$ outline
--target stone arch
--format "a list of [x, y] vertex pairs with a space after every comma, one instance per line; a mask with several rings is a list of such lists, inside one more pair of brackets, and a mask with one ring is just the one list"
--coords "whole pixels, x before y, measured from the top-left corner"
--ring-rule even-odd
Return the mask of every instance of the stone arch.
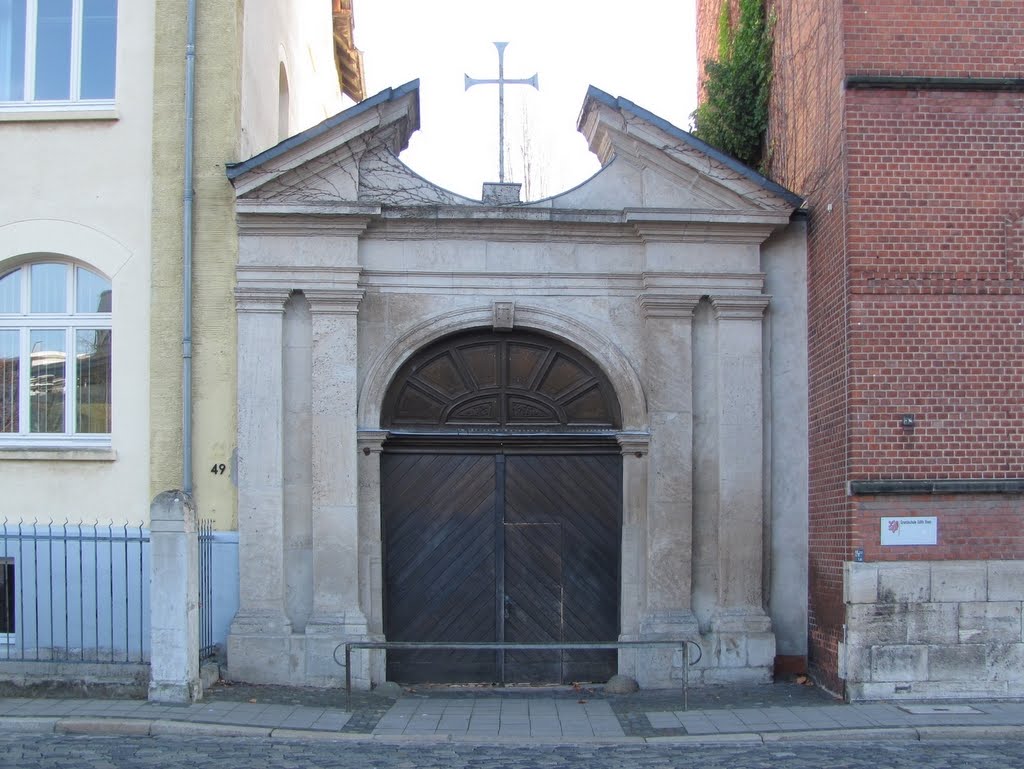
[[[539, 332], [568, 343], [590, 358], [603, 372], [611, 384], [619, 403], [623, 432], [646, 431], [648, 423], [646, 403], [640, 380], [633, 366], [614, 343], [571, 316], [548, 309], [517, 304], [515, 308], [515, 328]], [[392, 381], [406, 361], [419, 350], [442, 338], [459, 332], [492, 327], [493, 309], [491, 304], [452, 311], [426, 320], [399, 337], [375, 359], [361, 388], [358, 407], [358, 423], [362, 429], [380, 429], [383, 403]]]

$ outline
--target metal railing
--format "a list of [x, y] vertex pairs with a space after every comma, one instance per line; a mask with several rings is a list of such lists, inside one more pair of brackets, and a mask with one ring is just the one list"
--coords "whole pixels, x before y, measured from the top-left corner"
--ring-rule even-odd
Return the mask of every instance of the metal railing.
[[[351, 708], [351, 653], [352, 649], [377, 650], [400, 649], [478, 650], [509, 651], [617, 650], [641, 647], [665, 647], [680, 648], [682, 655], [682, 666], [681, 689], [684, 710], [688, 710], [688, 668], [700, 662], [703, 654], [700, 645], [693, 640], [675, 640], [649, 641], [591, 642], [549, 643], [469, 642], [404, 642], [400, 641], [386, 642], [345, 642], [336, 646], [333, 655], [336, 663], [345, 667], [346, 708]], [[691, 658], [687, 647], [694, 647], [697, 652], [696, 660]], [[344, 662], [338, 659], [338, 651], [344, 647]]]
[[0, 593], [0, 662], [11, 660], [38, 662], [136, 664], [148, 662], [148, 634], [149, 534], [142, 525], [31, 524], [3, 522], [0, 559], [3, 571], [3, 589]]
[[217, 646], [214, 636], [213, 607], [213, 549], [214, 537], [212, 520], [199, 520], [198, 525], [199, 572], [199, 614], [200, 648], [199, 655], [200, 662], [216, 655]]

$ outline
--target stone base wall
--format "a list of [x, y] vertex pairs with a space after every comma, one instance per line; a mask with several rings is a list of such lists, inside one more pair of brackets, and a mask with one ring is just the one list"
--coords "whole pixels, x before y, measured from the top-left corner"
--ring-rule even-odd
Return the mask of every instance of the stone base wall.
[[1024, 627], [1021, 614], [1024, 607], [1024, 560], [1003, 561], [934, 561], [844, 564], [844, 598], [846, 610], [846, 641], [839, 644], [839, 676], [845, 680], [848, 700], [895, 699], [950, 699], [976, 697], [1024, 697]]

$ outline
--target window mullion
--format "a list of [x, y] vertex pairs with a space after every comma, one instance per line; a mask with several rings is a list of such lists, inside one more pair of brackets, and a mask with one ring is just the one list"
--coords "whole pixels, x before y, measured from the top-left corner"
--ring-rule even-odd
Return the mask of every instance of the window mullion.
[[84, 0], [72, 0], [71, 57], [71, 66], [70, 101], [75, 102], [80, 101], [81, 87], [81, 69], [83, 24], [83, 4]]
[[28, 101], [35, 101], [35, 52], [36, 48], [38, 15], [37, 10], [37, 0], [28, 0], [26, 4], [26, 15], [24, 78], [24, 89], [23, 100]]
[[18, 435], [28, 435], [30, 431], [30, 391], [29, 393], [31, 367], [30, 340], [30, 328], [26, 326], [20, 329], [19, 361], [19, 401], [18, 405], [19, 413], [19, 426]]
[[66, 351], [65, 376], [65, 409], [64, 430], [66, 435], [71, 436], [76, 433], [77, 425], [75, 403], [75, 392], [78, 374], [77, 369], [77, 352], [75, 347], [76, 339], [76, 331], [74, 326], [69, 326], [66, 331], [66, 340], [65, 347]]

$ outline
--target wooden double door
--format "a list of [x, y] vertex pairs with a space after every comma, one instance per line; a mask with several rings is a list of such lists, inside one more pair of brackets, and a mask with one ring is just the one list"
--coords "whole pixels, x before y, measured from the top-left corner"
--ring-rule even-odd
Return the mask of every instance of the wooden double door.
[[[574, 448], [570, 445], [557, 453], [502, 447], [463, 453], [454, 448], [387, 450], [382, 457], [382, 502], [384, 554], [385, 633], [389, 641], [615, 642], [619, 636], [621, 524], [621, 459], [616, 446]], [[605, 681], [617, 671], [615, 651], [449, 651], [392, 650], [388, 654], [388, 679], [405, 683], [432, 682], [567, 683], [577, 681]]]

